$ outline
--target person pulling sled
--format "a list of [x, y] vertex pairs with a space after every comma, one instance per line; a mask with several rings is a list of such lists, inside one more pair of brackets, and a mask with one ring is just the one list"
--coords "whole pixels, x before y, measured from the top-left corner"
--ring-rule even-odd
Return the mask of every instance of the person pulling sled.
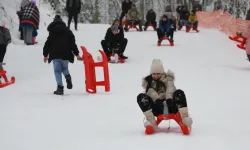
[[68, 68], [68, 64], [69, 62], [74, 63], [74, 54], [77, 58], [77, 60], [82, 61], [82, 57], [80, 56], [79, 55], [79, 51], [75, 42], [75, 37], [71, 30], [69, 29], [63, 21], [60, 15], [56, 15], [53, 22], [48, 26], [47, 30], [49, 31], [49, 35], [43, 49], [44, 63], [53, 61], [54, 71], [55, 77], [57, 84], [57, 90], [53, 92], [56, 95], [63, 95], [64, 93], [64, 88], [62, 80], [62, 74], [63, 74], [66, 80], [68, 89], [72, 89], [73, 88], [72, 79]]
[[167, 109], [164, 108], [167, 107], [168, 112], [166, 113], [173, 114], [180, 113], [183, 124], [187, 126], [189, 128], [191, 128], [193, 121], [191, 117], [189, 115], [185, 93], [180, 89], [176, 89], [174, 82], [175, 78], [174, 74], [173, 72], [169, 70], [165, 73], [163, 65], [160, 59], [154, 59], [151, 66], [150, 73], [149, 75], [143, 78], [142, 82], [142, 86], [145, 91], [145, 93], [140, 93], [137, 97], [137, 102], [147, 121], [143, 123], [145, 127], [151, 126], [154, 132], [157, 128], [157, 125], [155, 117], [156, 117], [167, 112], [163, 111]]

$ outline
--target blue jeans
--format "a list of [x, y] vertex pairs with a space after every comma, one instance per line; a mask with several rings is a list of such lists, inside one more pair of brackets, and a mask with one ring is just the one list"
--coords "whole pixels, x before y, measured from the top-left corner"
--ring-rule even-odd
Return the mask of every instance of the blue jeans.
[[195, 27], [193, 28], [198, 28], [198, 21], [193, 22], [195, 23], [188, 22], [188, 26], [187, 24], [188, 27], [192, 25]]
[[179, 20], [179, 21], [178, 25], [180, 29], [184, 24], [187, 25], [188, 23], [188, 21], [186, 20]]
[[54, 71], [55, 77], [57, 84], [58, 85], [63, 86], [62, 78], [62, 74], [63, 72], [64, 76], [70, 75], [68, 68], [68, 62], [69, 64], [68, 60], [56, 59], [53, 60]]

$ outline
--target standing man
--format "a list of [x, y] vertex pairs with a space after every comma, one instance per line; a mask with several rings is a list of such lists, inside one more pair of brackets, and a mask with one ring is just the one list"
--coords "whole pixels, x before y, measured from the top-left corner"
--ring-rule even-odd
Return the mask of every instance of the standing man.
[[68, 13], [68, 27], [70, 30], [70, 26], [72, 19], [74, 19], [75, 29], [76, 30], [77, 30], [78, 14], [80, 13], [81, 7], [81, 0], [67, 0], [66, 5], [66, 10]]

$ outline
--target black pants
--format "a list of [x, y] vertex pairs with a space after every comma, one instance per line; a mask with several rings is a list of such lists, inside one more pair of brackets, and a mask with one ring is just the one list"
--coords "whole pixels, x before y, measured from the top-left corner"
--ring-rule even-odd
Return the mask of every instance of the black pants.
[[122, 27], [122, 23], [124, 16], [127, 14], [123, 12], [122, 12], [120, 18], [120, 24]]
[[[153, 102], [152, 98], [147, 95], [144, 93], [140, 93], [137, 97], [137, 102], [143, 113], [144, 112], [145, 112], [151, 109], [152, 109], [153, 112], [155, 116], [158, 116], [159, 114], [163, 114], [164, 105], [163, 104], [164, 100], [157, 100], [155, 101], [157, 102]], [[181, 90], [176, 90], [173, 94], [173, 99], [171, 99], [165, 100], [167, 102], [169, 113], [177, 113], [179, 108], [187, 107], [186, 97], [184, 92]]]
[[167, 38], [168, 37], [170, 36], [170, 40], [174, 41], [173, 40], [174, 33], [174, 29], [170, 28], [170, 31], [165, 33], [163, 32], [162, 32], [160, 28], [157, 28], [157, 31], [158, 39], [161, 40], [161, 38], [165, 36], [166, 33]]
[[[101, 43], [103, 49], [107, 56], [108, 57], [111, 53], [112, 55], [112, 49], [116, 47], [113, 47], [108, 45], [109, 43], [104, 40], [102, 40]], [[123, 54], [126, 48], [128, 40], [125, 38], [121, 41], [120, 42], [119, 44], [118, 42], [119, 48], [118, 46], [119, 51], [117, 52], [119, 56], [120, 55], [124, 55]]]
[[247, 56], [250, 63], [250, 55], [247, 54]]
[[157, 22], [155, 21], [149, 21], [147, 20], [144, 25], [144, 29], [146, 30], [149, 24], [150, 26], [150, 24], [153, 25], [156, 29], [157, 25]]
[[3, 44], [0, 44], [0, 63], [3, 63], [4, 57], [6, 53], [6, 50], [7, 46]]
[[123, 29], [127, 30], [128, 29], [128, 25], [132, 25], [132, 24], [136, 25], [140, 25], [139, 26], [140, 31], [142, 31], [142, 25], [140, 20], [135, 21], [131, 20], [127, 20], [125, 26], [125, 28]]
[[78, 14], [76, 13], [69, 13], [68, 16], [68, 28], [70, 28], [70, 25], [73, 18], [74, 20], [75, 29], [77, 30], [78, 16]]

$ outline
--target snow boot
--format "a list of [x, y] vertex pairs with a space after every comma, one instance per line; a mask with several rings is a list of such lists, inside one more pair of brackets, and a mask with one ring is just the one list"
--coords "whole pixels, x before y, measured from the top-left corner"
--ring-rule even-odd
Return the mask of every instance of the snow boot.
[[144, 127], [146, 128], [145, 133], [147, 134], [151, 134], [157, 129], [157, 125], [154, 114], [152, 113], [152, 109], [149, 110], [145, 112], [144, 113], [144, 114], [146, 118], [146, 122], [144, 122]]
[[67, 85], [67, 89], [72, 89], [73, 87], [72, 83], [72, 79], [70, 75], [66, 75], [68, 76], [65, 76]]
[[64, 93], [64, 89], [63, 91], [64, 87], [59, 85], [57, 86], [57, 90], [55, 91], [54, 92], [55, 95], [63, 95]]
[[191, 117], [189, 117], [188, 110], [188, 108], [186, 107], [182, 107], [184, 108], [179, 108], [180, 116], [181, 114], [183, 124], [187, 126], [189, 128], [191, 128], [193, 121]]

